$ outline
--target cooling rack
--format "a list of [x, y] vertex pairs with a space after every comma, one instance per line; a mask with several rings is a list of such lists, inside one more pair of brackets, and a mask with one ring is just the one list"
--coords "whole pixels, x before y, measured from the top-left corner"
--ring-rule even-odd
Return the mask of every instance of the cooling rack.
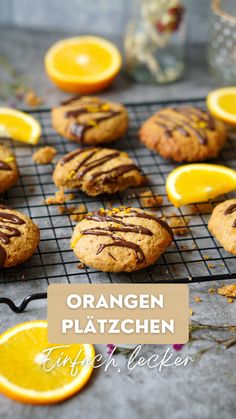
[[[145, 148], [138, 140], [138, 131], [142, 122], [163, 106], [186, 105], [196, 105], [204, 108], [205, 99], [192, 99], [149, 103], [127, 104], [130, 122], [126, 137], [109, 146], [127, 151], [148, 177], [150, 183], [144, 187], [136, 187], [114, 195], [106, 195], [95, 197], [88, 197], [84, 193], [76, 192], [73, 199], [66, 204], [68, 210], [73, 205], [84, 205], [88, 211], [122, 205], [154, 210], [160, 216], [165, 216], [168, 221], [176, 217], [186, 223], [185, 236], [176, 235], [173, 243], [154, 265], [140, 271], [129, 273], [103, 273], [87, 267], [81, 268], [70, 247], [70, 238], [75, 224], [68, 213], [61, 213], [57, 205], [45, 205], [44, 200], [55, 193], [56, 189], [52, 181], [53, 163], [45, 166], [34, 164], [32, 160], [32, 147], [23, 144], [9, 143], [14, 150], [20, 171], [20, 177], [17, 184], [1, 197], [2, 201], [30, 216], [39, 225], [41, 232], [41, 240], [37, 252], [27, 261], [18, 267], [10, 269], [2, 269], [0, 275], [0, 303], [6, 303], [14, 312], [22, 312], [32, 300], [46, 298], [47, 286], [53, 283], [150, 283], [174, 282], [178, 283], [195, 282], [229, 279], [236, 274], [236, 259], [230, 254], [224, 251], [208, 231], [207, 224], [211, 212], [217, 200], [206, 205], [196, 206], [192, 205], [175, 209], [166, 198], [165, 181], [168, 173], [177, 166], [171, 162], [166, 161], [156, 154]], [[76, 148], [76, 144], [69, 142], [54, 131], [51, 125], [49, 108], [30, 112], [42, 125], [42, 137], [38, 146], [47, 145], [55, 146], [58, 152], [57, 158]], [[216, 163], [236, 168], [236, 138], [231, 137]], [[149, 199], [145, 200], [145, 195], [151, 192], [154, 196], [163, 197], [162, 206], [152, 202], [151, 209]], [[17, 305], [12, 296], [20, 298], [21, 304]], [[230, 197], [224, 196], [217, 201]]]

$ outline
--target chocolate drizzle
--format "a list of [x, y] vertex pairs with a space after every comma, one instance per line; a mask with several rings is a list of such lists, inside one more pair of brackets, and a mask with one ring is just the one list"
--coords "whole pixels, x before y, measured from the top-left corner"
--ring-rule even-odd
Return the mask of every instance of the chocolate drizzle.
[[[230, 204], [229, 207], [228, 206], [224, 212], [224, 214], [225, 216], [233, 214], [236, 210], [236, 203], [232, 203], [234, 204]], [[235, 228], [236, 226], [236, 218], [233, 222], [232, 227]]]
[[229, 207], [228, 206], [224, 212], [224, 215], [229, 215], [236, 211], [236, 203], [233, 203], [235, 204], [231, 204]]
[[8, 163], [1, 160], [0, 161], [0, 170], [7, 171], [11, 171], [12, 169], [10, 165]]
[[169, 226], [163, 221], [153, 215], [142, 212], [136, 211], [138, 210], [127, 208], [128, 213], [121, 216], [117, 215], [117, 213], [112, 213], [110, 216], [107, 212], [95, 211], [90, 215], [86, 215], [85, 219], [103, 223], [104, 222], [109, 222], [117, 224], [119, 226], [95, 227], [83, 230], [81, 232], [82, 235], [87, 235], [104, 236], [110, 238], [113, 242], [104, 244], [101, 243], [96, 253], [97, 255], [101, 253], [105, 248], [110, 247], [120, 247], [132, 249], [135, 253], [137, 262], [139, 264], [145, 262], [145, 256], [140, 246], [123, 238], [117, 236], [114, 234], [120, 232], [127, 233], [131, 233], [152, 236], [153, 232], [148, 228], [139, 225], [127, 223], [124, 222], [124, 219], [133, 217], [147, 219], [152, 220], [156, 222], [166, 229], [173, 239], [173, 233]]
[[[206, 129], [211, 130], [215, 130], [215, 124], [214, 120], [211, 115], [207, 112], [197, 108], [181, 107], [179, 108], [171, 108], [176, 113], [166, 114], [157, 114], [156, 123], [164, 129], [167, 136], [171, 137], [174, 131], [179, 131], [183, 136], [189, 137], [193, 133], [198, 139], [201, 144], [206, 145], [207, 143], [207, 138]], [[201, 127], [201, 124], [204, 124], [204, 127]]]
[[[6, 225], [5, 223], [7, 223], [15, 225], [21, 225], [25, 224], [25, 221], [16, 215], [8, 212], [1, 211], [0, 214], [0, 241], [5, 244], [9, 244], [12, 237], [16, 237], [21, 235], [20, 231], [15, 227]], [[6, 255], [6, 250], [0, 244], [0, 267], [4, 265], [6, 259], [7, 253]], [[9, 208], [1, 204], [0, 208], [5, 210], [9, 209]]]
[[[82, 160], [78, 165], [73, 171], [77, 174], [77, 178], [81, 180], [85, 175], [91, 171], [116, 158], [120, 156], [120, 151], [112, 151], [112, 152], [96, 159], [90, 160], [102, 149], [96, 148], [89, 148], [84, 150], [78, 150], [66, 156], [62, 159], [60, 163], [62, 166], [75, 158], [82, 153], [86, 153], [85, 157]], [[113, 182], [120, 176], [133, 170], [139, 170], [135, 164], [122, 164], [114, 167], [108, 170], [101, 171], [97, 171], [89, 176], [89, 180], [91, 183], [99, 177], [104, 176], [103, 183], [109, 183]]]

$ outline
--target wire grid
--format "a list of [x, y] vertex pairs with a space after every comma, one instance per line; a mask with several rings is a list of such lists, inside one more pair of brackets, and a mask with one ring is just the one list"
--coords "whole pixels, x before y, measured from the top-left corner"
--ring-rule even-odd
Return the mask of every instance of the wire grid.
[[[178, 217], [189, 217], [187, 235], [177, 236], [172, 244], [154, 265], [142, 270], [131, 273], [103, 273], [87, 267], [81, 269], [79, 263], [70, 247], [70, 240], [75, 223], [67, 213], [61, 214], [57, 205], [45, 205], [44, 200], [55, 193], [56, 189], [52, 181], [53, 163], [45, 166], [34, 164], [32, 158], [33, 147], [22, 144], [10, 144], [14, 149], [20, 171], [20, 177], [17, 184], [6, 193], [2, 200], [8, 205], [29, 215], [38, 225], [41, 231], [41, 240], [37, 252], [27, 261], [18, 267], [1, 270], [0, 281], [5, 292], [10, 283], [22, 281], [22, 287], [26, 286], [26, 281], [37, 281], [37, 292], [46, 292], [47, 286], [51, 283], [120, 283], [126, 282], [141, 283], [208, 281], [229, 278], [236, 274], [236, 260], [232, 255], [224, 251], [208, 231], [207, 226], [209, 216], [216, 201], [200, 207], [200, 212], [196, 212], [193, 205], [175, 209], [167, 199], [165, 189], [165, 181], [168, 173], [176, 167], [174, 163], [163, 160], [160, 156], [144, 147], [138, 139], [138, 131], [142, 122], [163, 106], [173, 106], [178, 104], [204, 106], [204, 100], [195, 100], [188, 101], [178, 101], [127, 105], [130, 119], [129, 129], [126, 137], [109, 146], [127, 151], [147, 176], [150, 182], [144, 187], [136, 187], [114, 195], [106, 195], [95, 197], [89, 197], [81, 192], [76, 192], [73, 200], [66, 204], [67, 206], [84, 204], [88, 211], [122, 205], [151, 209], [146, 203], [144, 197], [140, 198], [140, 193], [151, 190], [154, 195], [163, 196], [163, 205], [153, 207], [159, 216], [164, 216], [168, 219], [174, 215]], [[57, 134], [53, 129], [51, 125], [49, 110], [38, 110], [30, 113], [40, 122], [42, 129], [42, 137], [37, 148], [43, 145], [50, 145], [55, 146], [58, 152], [57, 158], [76, 148], [76, 144], [68, 141]], [[215, 163], [223, 164], [236, 169], [236, 139], [230, 138], [220, 157]], [[27, 292], [26, 287], [21, 289], [22, 293]], [[230, 197], [223, 196], [220, 200]]]

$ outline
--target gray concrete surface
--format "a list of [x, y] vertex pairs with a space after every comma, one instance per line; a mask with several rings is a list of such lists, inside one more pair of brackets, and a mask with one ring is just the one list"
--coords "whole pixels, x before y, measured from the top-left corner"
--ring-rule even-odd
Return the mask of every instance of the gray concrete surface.
[[[131, 372], [127, 370], [125, 365], [126, 359], [121, 355], [117, 358], [120, 364], [121, 372], [110, 370], [106, 373], [101, 369], [95, 372], [90, 384], [79, 394], [65, 403], [55, 406], [36, 407], [21, 405], [0, 395], [0, 419], [35, 419], [44, 417], [62, 419], [76, 419], [83, 416], [89, 419], [121, 419], [125, 418], [132, 419], [152, 418], [169, 419], [234, 419], [236, 411], [236, 377], [235, 366], [236, 346], [226, 350], [214, 350], [205, 354], [197, 361], [185, 367], [169, 367], [160, 373], [156, 370], [151, 370], [146, 367], [138, 368]], [[43, 70], [42, 57], [48, 46], [55, 40], [61, 38], [60, 34], [0, 29], [0, 54], [6, 54], [16, 67], [30, 76], [33, 86], [45, 99], [45, 105], [55, 103], [65, 95], [49, 84]], [[157, 100], [182, 97], [201, 96], [217, 84], [207, 73], [204, 58], [204, 49], [200, 46], [191, 46], [188, 51], [189, 64], [185, 78], [179, 83], [164, 87], [135, 85], [121, 75], [112, 87], [102, 95], [123, 101]], [[236, 324], [236, 302], [230, 305], [224, 297], [209, 294], [208, 289], [213, 286], [218, 286], [223, 282], [219, 283], [190, 284], [190, 305], [194, 312], [194, 319], [203, 322], [215, 324]], [[46, 318], [46, 301], [39, 301], [31, 304], [26, 312], [19, 315], [11, 313], [7, 307], [0, 305], [0, 332], [20, 322], [28, 320]], [[25, 293], [25, 284], [15, 283], [5, 286], [1, 285], [0, 292], [6, 294], [6, 286], [14, 300], [19, 303]], [[198, 350], [210, 346], [209, 342], [196, 342], [190, 346], [186, 345], [180, 355], [196, 354]], [[142, 354], [147, 357], [154, 353], [162, 354], [167, 347], [148, 345], [143, 347]], [[194, 296], [201, 296], [202, 302], [197, 304], [194, 300]], [[101, 345], [96, 347], [98, 352], [103, 352], [107, 349]], [[30, 287], [37, 292], [37, 283], [31, 283]]]
[[[38, 1], [28, 0], [0, 0], [0, 24], [15, 25], [21, 28], [31, 28], [60, 30], [64, 30], [74, 34], [81, 33], [87, 33], [102, 34], [109, 37], [113, 36], [118, 37], [122, 35], [130, 18], [132, 1], [135, 5], [135, 0], [122, 0], [115, 1], [105, 0], [67, 0], [66, 4], [63, 0], [42, 0]], [[188, 29], [188, 40], [196, 42], [202, 42], [207, 40], [208, 32], [208, 28], [207, 24], [210, 12], [210, 0], [184, 0], [186, 8], [186, 18]], [[139, 5], [140, 0], [136, 0]]]

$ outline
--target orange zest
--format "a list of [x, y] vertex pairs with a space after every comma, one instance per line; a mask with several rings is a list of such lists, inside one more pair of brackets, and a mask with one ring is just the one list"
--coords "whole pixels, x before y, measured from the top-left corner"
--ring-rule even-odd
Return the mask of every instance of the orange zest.
[[92, 36], [79, 36], [81, 37], [70, 38], [60, 41], [53, 45], [47, 52], [45, 58], [45, 68], [48, 75], [53, 82], [60, 88], [65, 91], [84, 94], [99, 91], [110, 85], [113, 80], [119, 71], [122, 63], [121, 55], [117, 48], [111, 43], [103, 38]]
[[[37, 404], [50, 404], [59, 402], [70, 397], [79, 391], [87, 382], [92, 374], [95, 352], [93, 345], [87, 344], [56, 345], [48, 343], [47, 336], [47, 322], [43, 320], [33, 321], [20, 324], [8, 330], [0, 336], [0, 392], [15, 400], [26, 403]], [[66, 362], [65, 365], [56, 366], [54, 365], [61, 355], [63, 361], [66, 357], [79, 362], [72, 370], [71, 362]], [[47, 359], [48, 350], [52, 350], [49, 356], [50, 360]], [[80, 365], [84, 359], [84, 364]]]
[[20, 111], [10, 108], [0, 107], [0, 136], [4, 137], [8, 137], [14, 140], [20, 141], [25, 143], [34, 145], [37, 144], [41, 134], [41, 129], [40, 125], [37, 120], [30, 115]]
[[236, 125], [236, 87], [223, 87], [225, 88], [220, 88], [213, 91], [208, 94], [207, 99], [207, 105], [210, 112], [217, 118], [230, 125]]
[[168, 175], [166, 183], [166, 188], [169, 200], [177, 207], [188, 204], [193, 203], [205, 202], [218, 196], [236, 189], [236, 171], [227, 167], [213, 164], [191, 164], [182, 166], [175, 169]]

